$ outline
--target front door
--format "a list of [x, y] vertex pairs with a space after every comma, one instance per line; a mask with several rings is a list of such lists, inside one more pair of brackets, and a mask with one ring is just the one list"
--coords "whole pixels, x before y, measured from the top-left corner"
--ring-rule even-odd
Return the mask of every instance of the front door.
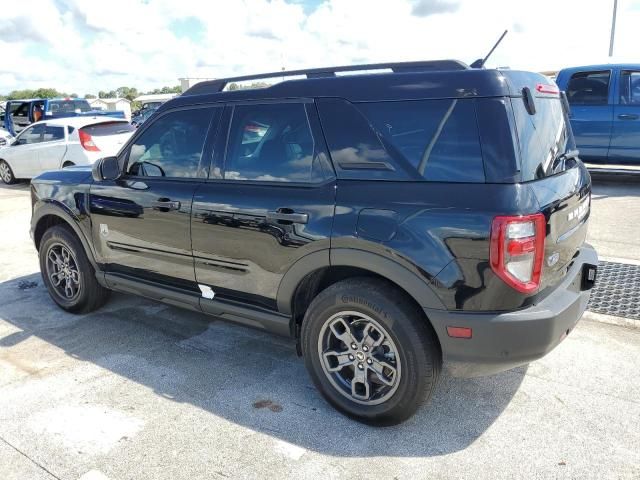
[[576, 143], [582, 159], [606, 161], [611, 135], [613, 111], [610, 95], [611, 71], [597, 71], [579, 72], [572, 75], [569, 81], [566, 92], [571, 108], [570, 119]]
[[619, 79], [618, 100], [614, 108], [612, 137], [609, 152], [609, 163], [640, 163], [640, 71], [625, 70], [621, 72]]
[[9, 162], [16, 178], [31, 178], [35, 176], [39, 173], [38, 150], [43, 141], [43, 136], [45, 127], [44, 124], [37, 124], [28, 127], [21, 132], [11, 146], [7, 147], [6, 158]]
[[99, 261], [108, 272], [131, 276], [174, 287], [196, 290], [191, 248], [190, 219], [194, 192], [205, 178], [209, 163], [207, 155], [207, 140], [210, 131], [215, 131], [220, 109], [204, 107], [170, 111], [158, 117], [135, 136], [120, 157], [124, 173], [118, 180], [97, 182], [92, 185], [90, 193], [90, 208], [92, 220], [92, 233]]
[[[256, 103], [231, 106], [225, 110], [225, 123], [215, 147], [216, 153], [209, 180], [195, 194], [192, 221], [192, 238], [197, 282], [205, 288], [210, 288], [217, 300], [237, 300], [275, 311], [278, 288], [283, 276], [297, 260], [310, 253], [329, 248], [335, 201], [335, 181], [320, 131], [314, 104], [302, 102]], [[201, 304], [206, 311], [207, 304]]]

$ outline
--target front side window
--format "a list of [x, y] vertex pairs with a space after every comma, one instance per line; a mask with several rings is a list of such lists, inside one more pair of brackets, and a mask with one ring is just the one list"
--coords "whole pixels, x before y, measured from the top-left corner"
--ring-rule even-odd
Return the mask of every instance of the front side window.
[[200, 167], [204, 145], [211, 121], [214, 109], [210, 108], [202, 108], [170, 112], [160, 117], [141, 134], [130, 147], [127, 171], [129, 175], [151, 177], [196, 178], [203, 176]]
[[640, 71], [623, 71], [621, 74], [620, 103], [624, 105], [640, 105]]
[[608, 100], [610, 77], [610, 71], [600, 71], [598, 72], [580, 72], [572, 75], [567, 87], [567, 98], [570, 104], [583, 105], [606, 105]]
[[284, 103], [282, 104], [268, 104], [242, 105], [234, 107], [233, 118], [230, 129], [225, 166], [225, 179], [288, 182], [311, 182], [316, 177], [319, 166], [314, 160], [314, 143], [304, 103]]
[[42, 139], [45, 128], [44, 124], [39, 124], [27, 128], [20, 134], [17, 140], [17, 144], [20, 145], [34, 144], [42, 142]]
[[64, 140], [65, 137], [64, 132], [64, 126], [59, 126], [45, 125], [44, 130], [43, 141], [46, 142]]

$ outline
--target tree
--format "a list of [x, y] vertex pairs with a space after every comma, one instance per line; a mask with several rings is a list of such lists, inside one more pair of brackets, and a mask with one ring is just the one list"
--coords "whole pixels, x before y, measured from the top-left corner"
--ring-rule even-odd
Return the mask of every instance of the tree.
[[77, 98], [79, 97], [77, 93], [71, 93], [70, 96], [70, 98]]
[[121, 87], [116, 90], [116, 96], [119, 98], [126, 98], [131, 101], [139, 95], [137, 88], [133, 87]]
[[87, 93], [84, 96], [85, 99], [93, 99], [97, 98], [96, 95], [91, 94]]

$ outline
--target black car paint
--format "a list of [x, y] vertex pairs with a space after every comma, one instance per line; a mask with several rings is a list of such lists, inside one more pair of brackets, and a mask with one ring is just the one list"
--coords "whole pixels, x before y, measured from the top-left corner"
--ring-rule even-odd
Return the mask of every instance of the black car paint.
[[[489, 265], [489, 242], [491, 222], [496, 215], [520, 215], [542, 211], [549, 222], [547, 249], [554, 248], [560, 232], [554, 231], [553, 215], [568, 210], [590, 195], [590, 179], [580, 161], [564, 172], [535, 182], [518, 183], [519, 168], [509, 101], [518, 99], [520, 82], [531, 82], [531, 76], [490, 71], [469, 70], [457, 72], [409, 73], [389, 76], [345, 77], [283, 82], [264, 91], [247, 90], [177, 97], [161, 106], [154, 118], [174, 109], [206, 104], [230, 107], [239, 102], [287, 101], [339, 96], [351, 101], [475, 97], [487, 183], [438, 183], [434, 182], [336, 179], [332, 171], [322, 183], [305, 185], [215, 179], [211, 173], [220, 164], [230, 116], [224, 114], [217, 130], [210, 133], [203, 158], [211, 159], [209, 178], [189, 180], [122, 178], [94, 183], [87, 170], [73, 169], [45, 173], [32, 182], [33, 208], [32, 230], [37, 244], [41, 234], [38, 221], [46, 214], [58, 214], [84, 236], [83, 242], [98, 269], [98, 277], [109, 287], [129, 291], [281, 333], [295, 332], [291, 320], [293, 295], [305, 277], [319, 268], [353, 266], [387, 277], [408, 292], [422, 307], [433, 311], [488, 312], [514, 311], [535, 304], [548, 296], [567, 273], [574, 252], [583, 243], [588, 216], [580, 220], [555, 270], [545, 272], [541, 290], [530, 295], [517, 292], [496, 276]], [[306, 224], [275, 219], [269, 214], [280, 211], [307, 213]], [[318, 124], [313, 127], [319, 155], [330, 157]], [[201, 298], [198, 282], [212, 286], [216, 299]], [[166, 211], [153, 206], [159, 200], [179, 202], [179, 208]], [[146, 122], [129, 141], [129, 146], [153, 122]], [[101, 235], [100, 223], [108, 224], [109, 241]]]

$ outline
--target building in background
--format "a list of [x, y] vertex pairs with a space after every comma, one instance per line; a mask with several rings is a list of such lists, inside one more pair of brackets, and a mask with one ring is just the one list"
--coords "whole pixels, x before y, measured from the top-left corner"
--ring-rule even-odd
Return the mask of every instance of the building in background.
[[128, 99], [124, 98], [97, 98], [95, 99], [89, 99], [88, 101], [92, 108], [97, 110], [114, 111], [123, 111], [126, 119], [129, 120], [131, 119], [131, 103]]
[[183, 93], [194, 85], [203, 81], [214, 80], [214, 78], [197, 78], [193, 77], [193, 78], [186, 77], [184, 78], [179, 78], [180, 83], [181, 87], [181, 90]]

